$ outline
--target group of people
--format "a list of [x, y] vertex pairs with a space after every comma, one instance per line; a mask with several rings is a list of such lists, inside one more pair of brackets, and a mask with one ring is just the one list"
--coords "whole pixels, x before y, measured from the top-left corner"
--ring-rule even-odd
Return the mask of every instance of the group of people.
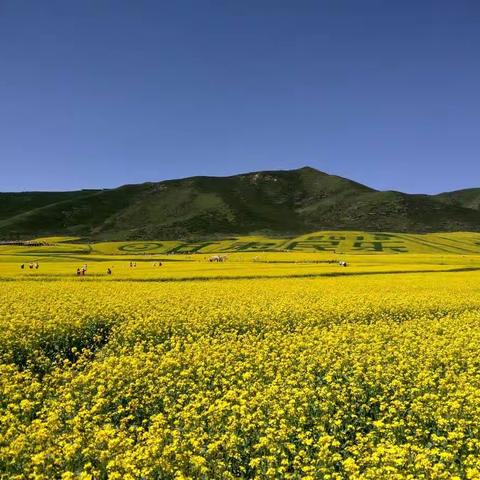
[[[30, 262], [29, 265], [29, 269], [38, 269], [39, 267], [39, 266], [38, 262]], [[21, 266], [22, 271], [25, 267], [25, 265], [23, 262], [21, 265]]]
[[[85, 276], [85, 275], [87, 271], [87, 264], [85, 264], [81, 267], [77, 268], [76, 275], [79, 276]], [[111, 275], [112, 273], [112, 268], [114, 267], [108, 267], [107, 270], [107, 275]]]
[[84, 264], [81, 268], [79, 267], [76, 272], [77, 276], [84, 276], [86, 274], [87, 270], [87, 264]]
[[[76, 269], [76, 275], [79, 276], [85, 276], [87, 272], [87, 265], [86, 263]], [[28, 265], [30, 270], [31, 269], [38, 269], [39, 267], [39, 263], [37, 262], [30, 262]], [[112, 275], [112, 268], [114, 267], [108, 267], [106, 271], [107, 275]], [[162, 266], [162, 262], [158, 261], [160, 262], [155, 262], [153, 266], [156, 267], [160, 267]], [[129, 267], [134, 268], [137, 266], [135, 262], [130, 261]], [[23, 263], [20, 266], [21, 269], [24, 270], [27, 264]]]

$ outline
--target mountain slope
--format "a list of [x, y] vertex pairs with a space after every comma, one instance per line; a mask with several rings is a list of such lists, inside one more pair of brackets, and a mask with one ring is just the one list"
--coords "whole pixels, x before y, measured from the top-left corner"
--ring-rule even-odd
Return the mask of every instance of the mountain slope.
[[442, 193], [435, 196], [436, 199], [443, 202], [451, 205], [455, 205], [477, 210], [480, 210], [480, 188], [472, 188], [455, 191]]
[[50, 235], [74, 235], [94, 239], [170, 239], [262, 232], [278, 234], [294, 234], [323, 229], [347, 229], [405, 231], [429, 231], [480, 230], [480, 209], [475, 208], [475, 195], [463, 195], [458, 192], [453, 196], [410, 195], [399, 192], [381, 192], [344, 178], [330, 175], [308, 167], [296, 170], [255, 172], [227, 177], [193, 177], [184, 179], [124, 186], [115, 189], [52, 193], [34, 192], [0, 194], [0, 237], [8, 239]]

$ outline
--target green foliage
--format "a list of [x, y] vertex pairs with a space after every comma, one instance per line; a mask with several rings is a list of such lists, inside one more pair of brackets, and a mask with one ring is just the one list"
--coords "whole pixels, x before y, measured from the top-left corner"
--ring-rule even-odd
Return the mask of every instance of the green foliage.
[[409, 232], [452, 231], [478, 231], [480, 227], [480, 190], [467, 190], [434, 196], [405, 194], [398, 192], [380, 192], [346, 179], [326, 174], [311, 168], [306, 167], [298, 170], [257, 172], [227, 177], [197, 177], [154, 183], [124, 186], [116, 189], [50, 193], [35, 192], [0, 194], [0, 239], [22, 239], [37, 236], [73, 236], [99, 241], [123, 240], [128, 241], [157, 240], [172, 241], [181, 239], [189, 242], [235, 235], [296, 235], [318, 230], [341, 229], [347, 230]]

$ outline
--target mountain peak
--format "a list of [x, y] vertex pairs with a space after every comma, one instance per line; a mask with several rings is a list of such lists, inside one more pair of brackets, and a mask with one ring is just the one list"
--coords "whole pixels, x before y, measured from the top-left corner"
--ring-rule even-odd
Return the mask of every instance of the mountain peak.
[[304, 166], [294, 170], [298, 172], [299, 172], [315, 174], [318, 175], [333, 176], [333, 175], [313, 167], [309, 166]]
[[310, 171], [324, 173], [326, 172], [321, 172], [321, 171], [313, 167], [306, 165], [307, 166], [303, 166], [297, 169], [300, 171]]

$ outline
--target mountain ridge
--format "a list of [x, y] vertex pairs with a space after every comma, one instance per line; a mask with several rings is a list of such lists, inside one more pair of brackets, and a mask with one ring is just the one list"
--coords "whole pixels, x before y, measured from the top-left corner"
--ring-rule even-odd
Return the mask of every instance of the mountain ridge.
[[72, 235], [98, 240], [172, 239], [258, 233], [281, 234], [296, 234], [325, 229], [358, 229], [368, 231], [426, 232], [467, 230], [480, 232], [480, 188], [445, 192], [435, 195], [411, 194], [395, 191], [381, 191], [343, 177], [332, 175], [307, 166], [294, 170], [272, 170], [248, 172], [224, 177], [212, 176], [197, 176], [136, 184], [127, 184], [113, 189], [88, 189], [66, 192], [14, 192], [0, 193], [0, 239], [17, 239], [48, 235]]

